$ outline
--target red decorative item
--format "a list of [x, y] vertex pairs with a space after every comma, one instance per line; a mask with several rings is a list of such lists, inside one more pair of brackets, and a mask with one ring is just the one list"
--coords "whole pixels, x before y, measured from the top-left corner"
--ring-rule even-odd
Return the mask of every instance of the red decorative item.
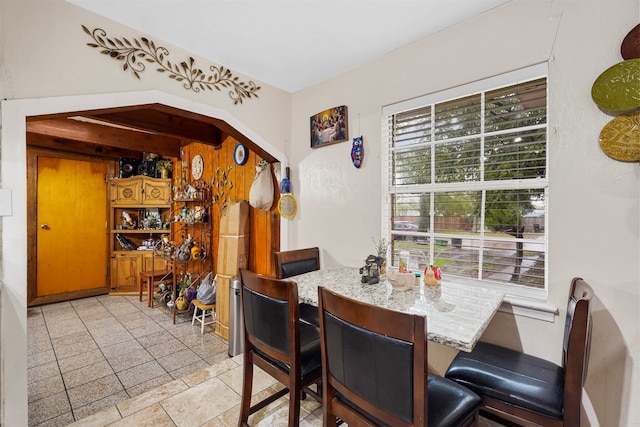
[[432, 286], [438, 286], [441, 284], [441, 280], [442, 276], [441, 271], [439, 267], [435, 267], [433, 265], [427, 266], [424, 271], [424, 277], [423, 282], [424, 280], [425, 285]]

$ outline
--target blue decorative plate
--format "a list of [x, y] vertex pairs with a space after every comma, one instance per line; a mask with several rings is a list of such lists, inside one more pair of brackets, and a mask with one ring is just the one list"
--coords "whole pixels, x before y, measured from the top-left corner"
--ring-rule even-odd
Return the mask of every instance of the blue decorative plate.
[[248, 158], [248, 153], [246, 148], [243, 144], [239, 143], [235, 146], [234, 153], [234, 160], [237, 165], [244, 165], [246, 162]]

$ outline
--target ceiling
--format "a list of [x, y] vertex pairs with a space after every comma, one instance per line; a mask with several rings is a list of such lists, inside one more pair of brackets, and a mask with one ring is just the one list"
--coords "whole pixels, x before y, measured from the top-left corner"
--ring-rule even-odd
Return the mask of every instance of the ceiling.
[[164, 42], [171, 44], [262, 82], [292, 93], [313, 85], [371, 61], [389, 52], [444, 29], [472, 18], [511, 0], [207, 0], [66, 0], [72, 3], [127, 26], [136, 29], [134, 34], [113, 34], [114, 29], [102, 28], [110, 35], [117, 37], [153, 37], [158, 45]]
[[[117, 37], [154, 37], [157, 45], [166, 42], [265, 83], [292, 93], [371, 61], [388, 52], [485, 12], [511, 0], [282, 0], [66, 0], [137, 30], [135, 34], [113, 34], [110, 28], [102, 28], [110, 35]], [[68, 112], [64, 114], [30, 117], [27, 121], [28, 146], [104, 158], [140, 158], [143, 152], [157, 153], [165, 157], [179, 157], [181, 146], [193, 141], [220, 147], [228, 136], [243, 143], [260, 157], [270, 162], [277, 160], [227, 123], [221, 120], [157, 104], [148, 104], [108, 110]]]

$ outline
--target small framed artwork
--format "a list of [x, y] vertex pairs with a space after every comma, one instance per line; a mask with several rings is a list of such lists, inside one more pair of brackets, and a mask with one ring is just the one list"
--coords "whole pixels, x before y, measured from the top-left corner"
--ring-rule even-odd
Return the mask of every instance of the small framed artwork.
[[348, 117], [347, 106], [339, 106], [321, 112], [316, 114], [310, 118], [310, 136], [311, 148], [316, 148], [322, 146], [346, 141], [349, 139], [348, 132]]

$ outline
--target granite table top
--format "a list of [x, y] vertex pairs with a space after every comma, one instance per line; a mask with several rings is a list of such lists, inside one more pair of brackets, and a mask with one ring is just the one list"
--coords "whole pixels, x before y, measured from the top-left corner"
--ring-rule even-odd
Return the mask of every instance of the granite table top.
[[318, 287], [323, 286], [353, 299], [399, 311], [427, 315], [427, 339], [470, 353], [503, 301], [504, 295], [497, 291], [484, 288], [458, 284], [443, 280], [440, 286], [427, 286], [422, 283], [408, 290], [402, 291], [394, 290], [384, 277], [379, 283], [371, 285], [361, 283], [361, 275], [358, 268], [348, 267], [338, 267], [319, 270], [288, 278], [297, 283], [300, 302], [318, 306]]

